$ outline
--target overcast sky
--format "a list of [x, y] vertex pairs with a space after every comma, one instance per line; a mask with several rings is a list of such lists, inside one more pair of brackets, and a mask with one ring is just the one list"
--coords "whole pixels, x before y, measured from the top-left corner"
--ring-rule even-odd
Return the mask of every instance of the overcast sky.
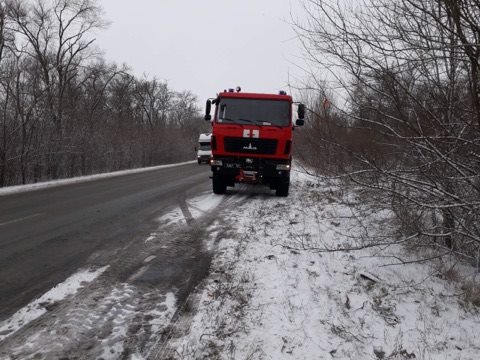
[[255, 92], [276, 92], [281, 89], [286, 89], [289, 81], [298, 76], [300, 72], [295, 64], [299, 63], [298, 57], [301, 52], [299, 43], [289, 23], [291, 11], [298, 13], [296, 0], [105, 0], [99, 0], [111, 25], [97, 36], [97, 45], [104, 50], [106, 58], [119, 64], [126, 63], [136, 75], [147, 74], [168, 82], [173, 90], [190, 90], [198, 96], [200, 104], [207, 98], [226, 88], [240, 86], [244, 91]]

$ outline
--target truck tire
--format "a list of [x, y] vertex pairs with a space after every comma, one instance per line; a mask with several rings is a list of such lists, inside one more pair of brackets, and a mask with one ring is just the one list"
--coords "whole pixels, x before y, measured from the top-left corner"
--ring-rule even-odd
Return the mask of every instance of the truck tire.
[[276, 189], [276, 196], [285, 197], [287, 197], [289, 192], [289, 186], [290, 182], [289, 179], [287, 180], [282, 180], [278, 182]]
[[212, 179], [213, 190], [214, 194], [225, 194], [226, 192], [226, 184], [223, 178], [219, 176], [214, 175]]

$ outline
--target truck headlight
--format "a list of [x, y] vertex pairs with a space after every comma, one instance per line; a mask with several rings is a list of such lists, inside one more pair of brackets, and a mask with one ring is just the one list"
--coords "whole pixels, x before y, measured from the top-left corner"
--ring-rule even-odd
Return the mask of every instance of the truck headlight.
[[288, 164], [277, 164], [276, 167], [277, 170], [282, 170], [289, 171], [290, 169], [290, 165]]
[[212, 159], [211, 158], [210, 163], [213, 166], [222, 166], [223, 164], [222, 160], [218, 160]]

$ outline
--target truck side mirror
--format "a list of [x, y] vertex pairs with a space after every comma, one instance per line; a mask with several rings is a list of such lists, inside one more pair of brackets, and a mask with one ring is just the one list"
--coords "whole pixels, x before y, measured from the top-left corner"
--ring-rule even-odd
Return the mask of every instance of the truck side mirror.
[[210, 116], [212, 102], [210, 101], [212, 100], [207, 100], [206, 104], [205, 115], [204, 119], [207, 121], [210, 121], [211, 119], [211, 114]]
[[305, 114], [305, 106], [304, 104], [300, 104], [299, 103], [297, 112], [298, 116], [298, 119], [303, 120], [304, 120]]
[[298, 118], [295, 123], [296, 126], [303, 126], [305, 122], [304, 120], [305, 114], [305, 105], [300, 103], [301, 104], [298, 104], [297, 112]]

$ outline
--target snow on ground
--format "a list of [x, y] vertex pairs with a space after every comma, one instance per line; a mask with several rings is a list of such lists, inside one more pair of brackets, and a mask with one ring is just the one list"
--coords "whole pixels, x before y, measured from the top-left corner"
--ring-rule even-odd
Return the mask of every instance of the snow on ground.
[[43, 189], [53, 187], [84, 182], [94, 181], [96, 180], [115, 177], [144, 172], [173, 167], [188, 164], [192, 164], [197, 162], [196, 160], [179, 163], [163, 165], [151, 167], [125, 170], [99, 174], [63, 179], [49, 181], [37, 183], [0, 188], [0, 196]]
[[208, 193], [204, 193], [185, 201], [184, 207], [177, 207], [167, 212], [159, 218], [157, 220], [160, 225], [158, 232], [152, 233], [146, 240], [147, 242], [153, 239], [162, 231], [162, 227], [177, 224], [175, 225], [182, 224], [186, 225], [190, 219], [199, 219], [218, 206], [224, 199], [218, 196], [214, 196], [210, 191]]
[[207, 213], [211, 210], [217, 207], [223, 200], [223, 198], [219, 196], [212, 196], [211, 192], [192, 199], [187, 202], [188, 207], [192, 215], [195, 219], [200, 217]]
[[0, 341], [13, 334], [24, 326], [38, 318], [47, 312], [47, 308], [64, 299], [75, 294], [78, 290], [94, 280], [102, 274], [109, 267], [107, 266], [94, 270], [83, 270], [74, 274], [61, 283], [56, 286], [18, 311], [11, 317], [0, 324]]
[[[135, 310], [131, 301], [128, 301], [119, 314], [119, 309], [113, 307], [100, 321], [105, 321], [105, 318], [112, 318], [113, 328], [110, 335], [101, 341], [102, 352], [99, 358], [106, 360], [113, 360], [122, 358], [124, 350], [125, 344], [132, 337], [129, 330], [135, 322], [139, 314]], [[175, 302], [175, 295], [172, 293], [167, 293], [162, 301], [154, 304], [154, 308], [144, 312], [142, 315], [144, 319], [149, 319], [147, 326], [150, 327], [151, 334], [159, 335], [163, 329], [170, 321], [176, 311]], [[131, 290], [131, 297], [136, 296], [136, 288], [123, 284], [114, 290], [110, 296], [105, 299], [105, 303], [110, 302], [122, 305], [122, 300], [126, 299], [126, 289]], [[142, 358], [140, 354], [134, 354], [131, 358]], [[147, 345], [154, 348], [156, 343]], [[118, 313], [112, 316], [113, 311]]]
[[380, 209], [364, 200], [359, 193], [344, 190], [337, 184], [328, 184], [294, 172], [290, 197], [277, 199], [271, 192], [255, 193], [241, 205], [225, 214], [224, 225], [232, 228], [217, 245], [209, 277], [200, 288], [198, 307], [187, 333], [171, 338], [172, 357], [184, 359], [210, 358], [269, 359], [477, 359], [480, 351], [480, 318], [478, 309], [462, 305], [462, 291], [459, 284], [444, 278], [433, 264], [417, 263], [396, 266], [396, 257], [414, 256], [399, 246], [384, 247], [381, 258], [376, 247], [350, 252], [332, 251], [340, 247], [361, 245], [373, 241], [386, 241], [396, 237], [388, 209]]
[[[177, 224], [181, 223], [186, 224], [186, 222], [184, 216], [180, 207], [178, 207], [166, 213], [159, 218], [158, 217], [158, 222], [163, 226], [169, 226], [167, 225]], [[159, 233], [155, 233], [150, 236], [153, 238]], [[149, 237], [148, 241], [152, 239], [150, 238]]]

